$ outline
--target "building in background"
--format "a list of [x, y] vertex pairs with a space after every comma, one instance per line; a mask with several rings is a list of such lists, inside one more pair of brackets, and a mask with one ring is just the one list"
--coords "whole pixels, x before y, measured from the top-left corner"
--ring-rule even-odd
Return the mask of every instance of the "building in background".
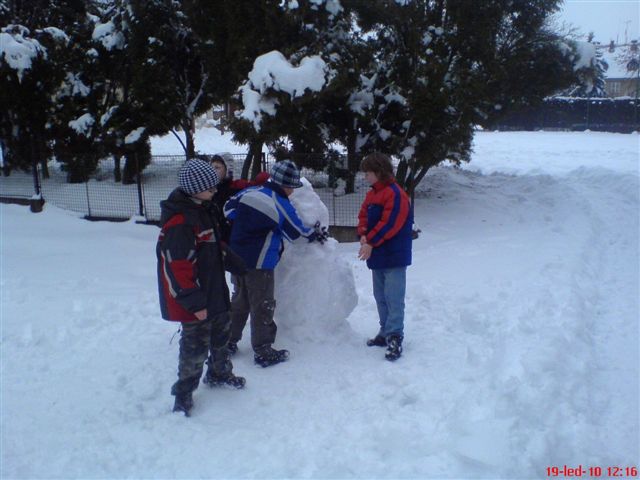
[[615, 45], [613, 40], [609, 46], [602, 46], [603, 52], [603, 58], [607, 63], [609, 67], [606, 72], [605, 87], [608, 97], [612, 98], [623, 97], [638, 98], [640, 91], [640, 50], [638, 44], [638, 40], [634, 40], [628, 43]]

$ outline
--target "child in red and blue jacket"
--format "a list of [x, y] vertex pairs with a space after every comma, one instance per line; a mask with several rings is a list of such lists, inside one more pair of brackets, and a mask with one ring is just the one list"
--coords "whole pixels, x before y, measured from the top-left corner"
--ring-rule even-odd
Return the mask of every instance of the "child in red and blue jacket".
[[393, 362], [401, 356], [404, 333], [404, 303], [406, 287], [406, 269], [412, 259], [412, 232], [413, 216], [412, 209], [408, 196], [395, 180], [391, 160], [387, 155], [380, 153], [373, 153], [364, 158], [361, 164], [361, 169], [365, 174], [365, 178], [371, 187], [361, 207], [358, 218], [358, 233], [360, 237], [359, 259], [367, 261], [367, 265], [372, 271], [374, 296], [378, 310], [380, 327], [378, 334], [366, 343], [370, 346], [387, 346], [385, 358]]

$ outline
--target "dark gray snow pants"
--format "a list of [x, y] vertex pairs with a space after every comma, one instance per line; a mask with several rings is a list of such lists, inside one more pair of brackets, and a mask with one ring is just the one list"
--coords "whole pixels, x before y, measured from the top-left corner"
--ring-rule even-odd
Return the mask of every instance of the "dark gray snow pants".
[[274, 270], [249, 270], [246, 275], [233, 277], [234, 289], [231, 302], [231, 331], [230, 342], [237, 342], [241, 339], [243, 330], [250, 315], [251, 341], [253, 350], [257, 352], [262, 348], [269, 347], [275, 342], [277, 327], [274, 321], [274, 314], [276, 303], [274, 296]]

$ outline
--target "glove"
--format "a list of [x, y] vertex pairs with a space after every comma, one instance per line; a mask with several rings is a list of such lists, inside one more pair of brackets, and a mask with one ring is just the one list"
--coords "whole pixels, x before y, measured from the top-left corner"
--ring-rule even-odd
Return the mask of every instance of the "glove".
[[307, 237], [310, 243], [315, 241], [321, 243], [319, 244], [323, 244], [328, 240], [329, 236], [328, 230], [326, 226], [322, 226], [318, 220], [314, 225], [314, 231]]

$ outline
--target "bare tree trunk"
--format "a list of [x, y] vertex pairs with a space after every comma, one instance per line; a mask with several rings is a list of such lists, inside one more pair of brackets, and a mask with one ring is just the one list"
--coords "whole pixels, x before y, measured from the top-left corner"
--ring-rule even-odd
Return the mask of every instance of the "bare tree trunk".
[[37, 138], [37, 142], [38, 147], [37, 147], [42, 176], [43, 179], [50, 179], [50, 173], [48, 167], [48, 155], [46, 142], [40, 134]]
[[124, 165], [122, 183], [124, 185], [136, 183], [139, 175], [149, 163], [151, 159], [150, 146], [147, 139], [141, 139], [136, 144], [130, 145], [125, 154], [126, 161]]
[[255, 179], [258, 174], [262, 171], [262, 164], [263, 156], [261, 150], [262, 145], [261, 147], [260, 145], [260, 150], [254, 152], [254, 159], [252, 168], [251, 179]]
[[49, 179], [50, 177], [50, 173], [48, 167], [47, 158], [42, 156], [40, 162], [42, 175], [43, 179]]
[[0, 139], [0, 155], [3, 160], [2, 173], [3, 176], [9, 176], [11, 171], [9, 167], [8, 148], [6, 147], [4, 142]]
[[408, 163], [406, 159], [404, 159], [399, 162], [395, 175], [397, 183], [406, 191], [408, 186], [407, 183]]
[[[248, 179], [250, 171], [254, 175], [258, 173], [254, 173], [256, 168], [260, 171], [261, 152], [263, 144], [262, 140], [255, 140], [250, 143], [249, 151], [245, 159], [242, 170], [241, 179]], [[257, 167], [253, 167], [251, 166], [257, 163]]]
[[355, 179], [356, 175], [359, 170], [359, 156], [356, 151], [356, 144], [357, 138], [355, 130], [348, 135], [347, 142], [347, 165], [348, 175], [346, 179], [345, 193], [347, 194], [355, 192]]
[[121, 157], [119, 154], [115, 154], [113, 158], [114, 158], [114, 181], [117, 182], [121, 182], [122, 180], [121, 165]]
[[183, 125], [183, 130], [185, 134], [186, 143], [185, 148], [185, 152], [187, 160], [195, 158], [194, 129], [195, 131], [193, 119], [188, 119]]

